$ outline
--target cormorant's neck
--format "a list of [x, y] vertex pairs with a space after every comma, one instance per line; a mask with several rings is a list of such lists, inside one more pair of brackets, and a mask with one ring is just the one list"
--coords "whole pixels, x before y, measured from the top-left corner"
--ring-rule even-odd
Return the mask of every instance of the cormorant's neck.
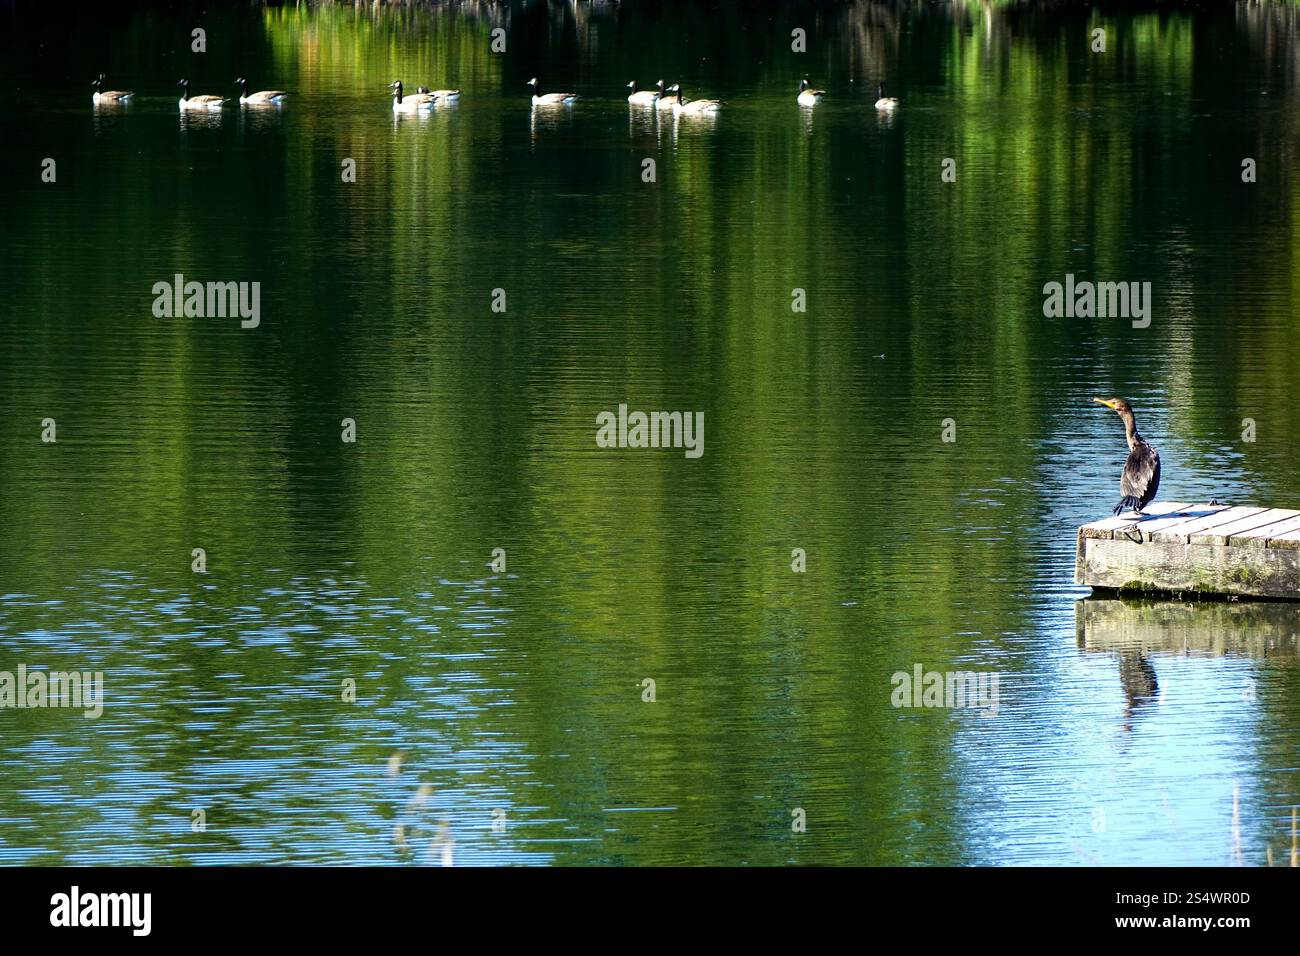
[[1142, 440], [1142, 439], [1136, 428], [1135, 420], [1131, 413], [1123, 417], [1126, 430], [1126, 438], [1128, 446], [1131, 450], [1137, 446]]

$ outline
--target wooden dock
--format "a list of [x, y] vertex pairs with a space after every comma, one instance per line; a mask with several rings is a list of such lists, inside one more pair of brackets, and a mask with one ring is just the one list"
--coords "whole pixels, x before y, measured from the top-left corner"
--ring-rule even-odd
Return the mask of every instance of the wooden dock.
[[1075, 580], [1078, 584], [1113, 590], [1300, 600], [1300, 510], [1203, 504], [1156, 502], [1148, 506], [1140, 518], [1131, 513], [1091, 523], [1078, 528]]

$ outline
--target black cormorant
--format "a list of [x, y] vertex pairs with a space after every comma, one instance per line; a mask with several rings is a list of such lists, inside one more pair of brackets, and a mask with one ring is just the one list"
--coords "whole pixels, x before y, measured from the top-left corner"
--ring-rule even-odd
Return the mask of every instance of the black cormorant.
[[1130, 451], [1121, 476], [1121, 489], [1122, 497], [1112, 513], [1118, 515], [1127, 508], [1132, 508], [1138, 515], [1155, 498], [1159, 485], [1161, 473], [1160, 459], [1157, 450], [1141, 437], [1137, 431], [1133, 412], [1129, 403], [1121, 398], [1105, 399], [1095, 398], [1094, 401], [1116, 411], [1125, 424], [1127, 441]]

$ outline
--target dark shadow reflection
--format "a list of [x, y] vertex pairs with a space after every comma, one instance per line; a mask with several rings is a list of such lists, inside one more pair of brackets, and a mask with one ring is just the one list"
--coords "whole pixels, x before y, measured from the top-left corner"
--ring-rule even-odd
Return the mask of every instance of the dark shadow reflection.
[[1076, 642], [1082, 652], [1110, 654], [1118, 659], [1119, 680], [1125, 695], [1125, 727], [1130, 730], [1140, 708], [1159, 697], [1160, 689], [1153, 661], [1164, 655], [1217, 657], [1233, 655], [1264, 659], [1284, 656], [1294, 658], [1300, 654], [1300, 602], [1193, 602], [1144, 599], [1092, 598], [1076, 601]]

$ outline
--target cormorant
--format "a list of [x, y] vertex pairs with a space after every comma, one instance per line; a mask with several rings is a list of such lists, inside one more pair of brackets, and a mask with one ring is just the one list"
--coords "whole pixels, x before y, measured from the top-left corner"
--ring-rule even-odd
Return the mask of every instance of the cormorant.
[[1094, 401], [1116, 411], [1125, 424], [1127, 441], [1130, 453], [1122, 471], [1121, 482], [1122, 497], [1112, 513], [1118, 515], [1127, 508], [1132, 508], [1138, 515], [1156, 497], [1161, 474], [1160, 458], [1156, 449], [1143, 439], [1137, 431], [1133, 412], [1129, 403], [1122, 398], [1102, 399], [1094, 397]]

